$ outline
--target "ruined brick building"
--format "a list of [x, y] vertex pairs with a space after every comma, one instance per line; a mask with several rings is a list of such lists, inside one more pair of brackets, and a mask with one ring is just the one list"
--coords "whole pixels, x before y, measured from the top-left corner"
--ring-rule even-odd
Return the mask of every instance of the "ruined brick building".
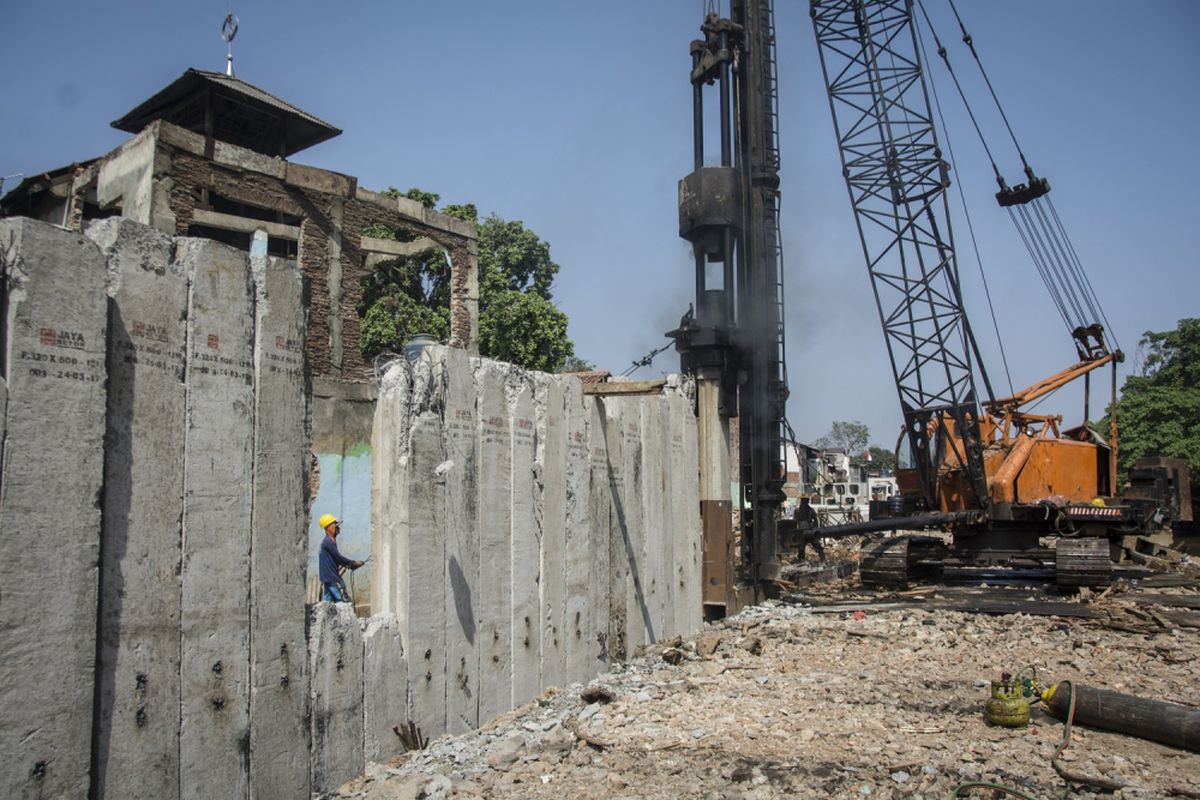
[[[354, 177], [290, 161], [304, 149], [339, 135], [342, 131], [317, 117], [233, 75], [191, 69], [111, 124], [134, 136], [111, 153], [29, 177], [0, 201], [0, 216], [24, 216], [78, 230], [90, 219], [119, 215], [154, 227], [166, 234], [210, 238], [246, 251], [262, 251], [298, 261], [306, 277], [310, 315], [305, 346], [311, 371], [313, 446], [322, 477], [312, 504], [346, 519], [350, 545], [369, 547], [370, 435], [375, 396], [372, 365], [360, 356], [358, 307], [362, 281], [381, 260], [415, 255], [435, 247], [447, 252], [451, 266], [451, 345], [477, 354], [477, 238], [475, 225], [437, 212], [407, 198], [386, 196], [363, 188]], [[363, 230], [378, 223], [402, 233], [403, 242], [365, 237]]]

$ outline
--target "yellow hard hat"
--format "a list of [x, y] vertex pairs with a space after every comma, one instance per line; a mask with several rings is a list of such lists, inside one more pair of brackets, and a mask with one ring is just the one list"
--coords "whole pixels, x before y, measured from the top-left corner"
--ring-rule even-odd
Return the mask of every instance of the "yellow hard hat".
[[1091, 501], [1091, 505], [1097, 507], [1106, 507], [1106, 504], [1103, 498], [1096, 497]]
[[323, 515], [319, 519], [319, 524], [322, 529], [327, 529], [331, 524], [339, 522], [334, 515], [328, 513]]

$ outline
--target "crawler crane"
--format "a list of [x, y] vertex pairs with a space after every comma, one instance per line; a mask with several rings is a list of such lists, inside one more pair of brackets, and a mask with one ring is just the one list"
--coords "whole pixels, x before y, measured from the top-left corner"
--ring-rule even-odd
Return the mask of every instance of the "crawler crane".
[[[914, 12], [924, 6], [911, 0], [811, 0], [810, 8], [843, 167], [900, 400], [912, 467], [897, 474], [905, 502], [893, 504], [897, 517], [818, 532], [827, 535], [941, 526], [953, 534], [949, 544], [935, 537], [905, 536], [884, 540], [863, 557], [863, 582], [901, 587], [916, 572], [941, 567], [1025, 569], [1054, 574], [1061, 587], [1104, 584], [1128, 537], [1153, 536], [1175, 519], [1190, 519], [1186, 462], [1164, 459], [1142, 460], [1132, 472], [1130, 490], [1119, 494], [1116, 473], [1117, 428], [1114, 416], [1106, 440], [1086, 425], [1091, 373], [1110, 365], [1113, 401], [1121, 352], [1109, 348], [1097, 299], [1049, 199], [1050, 183], [1033, 172], [1018, 145], [1026, 182], [1010, 187], [993, 161], [999, 205], [1008, 209], [1074, 340], [1079, 363], [1008, 397], [997, 398], [987, 377], [962, 300], [946, 193], [951, 181], [933, 123]], [[1085, 381], [1084, 423], [1064, 429], [1061, 416], [1031, 413], [1030, 404], [1079, 378]], [[972, 39], [959, 18], [964, 40], [979, 61]], [[939, 39], [936, 52], [951, 66]], [[987, 397], [980, 402], [977, 375]]]

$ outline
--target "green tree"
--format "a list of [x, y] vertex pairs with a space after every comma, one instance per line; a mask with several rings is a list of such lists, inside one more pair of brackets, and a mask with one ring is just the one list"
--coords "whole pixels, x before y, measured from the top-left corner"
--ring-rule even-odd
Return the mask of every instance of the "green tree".
[[830, 431], [815, 442], [817, 446], [822, 448], [841, 447], [849, 456], [861, 458], [864, 456], [869, 437], [869, 427], [859, 421], [834, 421], [832, 425]]
[[[1119, 468], [1122, 480], [1137, 459], [1146, 456], [1164, 456], [1187, 459], [1194, 488], [1200, 480], [1200, 317], [1179, 320], [1175, 331], [1145, 332], [1138, 346], [1144, 357], [1138, 374], [1128, 376], [1116, 405], [1119, 434]], [[1101, 430], [1108, 431], [1107, 417]]]
[[560, 367], [560, 372], [585, 372], [597, 370], [593, 363], [573, 355], [568, 357]]
[[[481, 354], [532, 369], [555, 372], [574, 354], [573, 344], [567, 335], [567, 316], [553, 304], [551, 289], [559, 267], [550, 257], [550, 246], [519, 221], [505, 221], [493, 213], [480, 222], [475, 204], [449, 204], [441, 212], [477, 224], [479, 244], [479, 345]], [[368, 359], [385, 350], [397, 351], [415, 333], [430, 333], [440, 339], [449, 336], [449, 290], [450, 268], [443, 251], [436, 247], [418, 256], [386, 262], [364, 280], [360, 307], [360, 349]], [[390, 186], [383, 194], [410, 197], [433, 209], [440, 196], [414, 187], [403, 193]], [[363, 235], [412, 241], [415, 237], [405, 231], [391, 231], [378, 225], [366, 228]]]
[[872, 470], [887, 471], [894, 471], [895, 467], [895, 455], [893, 451], [884, 448], [876, 445], [871, 445], [868, 449], [871, 456], [871, 464]]

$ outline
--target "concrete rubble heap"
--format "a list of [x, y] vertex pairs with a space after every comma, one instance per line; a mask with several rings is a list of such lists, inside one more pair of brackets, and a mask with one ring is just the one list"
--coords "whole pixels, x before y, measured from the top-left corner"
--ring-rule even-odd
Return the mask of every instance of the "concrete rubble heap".
[[[660, 644], [593, 681], [549, 692], [472, 734], [437, 739], [425, 750], [369, 766], [366, 773], [327, 797], [390, 800], [460, 797], [712, 799], [949, 797], [958, 785], [978, 779], [1008, 786], [1034, 797], [1062, 797], [1065, 782], [1050, 766], [1050, 756], [1062, 738], [1063, 724], [1034, 704], [1031, 724], [1021, 729], [989, 727], [982, 716], [990, 681], [1030, 663], [1044, 684], [1065, 679], [1194, 707], [1200, 671], [1200, 643], [1193, 627], [1105, 625], [1100, 614], [1090, 619], [975, 614], [914, 609], [823, 612], [818, 608], [770, 603], [710, 626], [698, 635]], [[1200, 796], [1200, 755], [1121, 735], [1076, 726], [1062, 762], [1073, 773], [1104, 778], [1122, 787], [1109, 793], [1078, 787], [1072, 796], [1142, 798]], [[1195, 626], [1200, 614], [1162, 608], [1157, 616]], [[1127, 606], [1131, 612], [1154, 611], [1156, 596], [1148, 590]], [[1115, 597], [1101, 602], [1114, 612], [1124, 603]], [[1194, 589], [1184, 598], [1200, 606]]]

